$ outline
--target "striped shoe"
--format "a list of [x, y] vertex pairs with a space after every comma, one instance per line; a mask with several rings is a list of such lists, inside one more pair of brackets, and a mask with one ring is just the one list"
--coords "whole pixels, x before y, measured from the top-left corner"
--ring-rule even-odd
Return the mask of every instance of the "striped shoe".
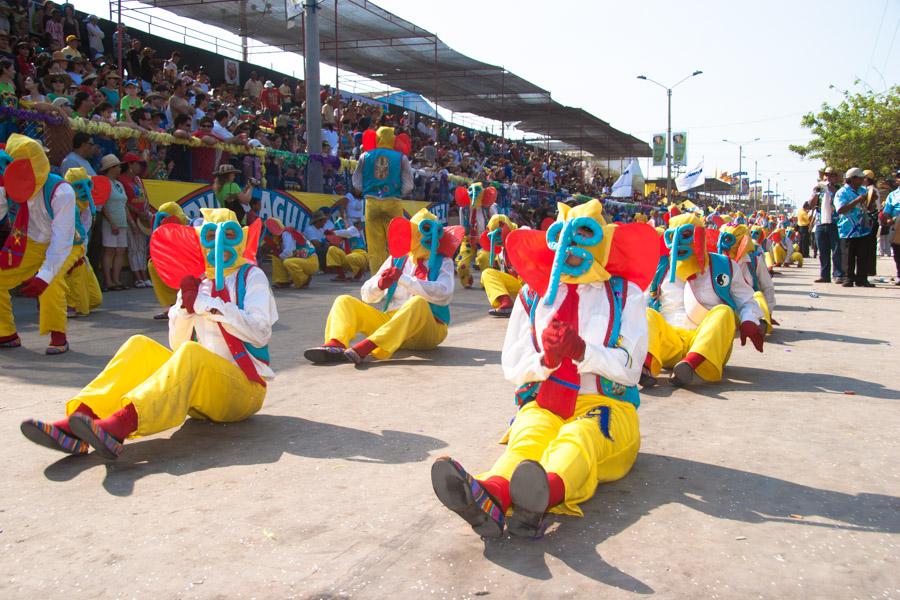
[[123, 449], [123, 443], [114, 437], [97, 424], [95, 420], [85, 414], [72, 414], [69, 420], [69, 425], [74, 435], [88, 443], [102, 457], [112, 460], [116, 459], [121, 453]]
[[503, 533], [505, 520], [501, 507], [479, 482], [464, 470], [458, 462], [448, 457], [440, 457], [432, 465], [431, 476], [433, 488], [438, 498], [445, 506], [459, 515], [470, 524], [475, 532], [485, 538], [500, 538]]
[[87, 454], [90, 449], [89, 444], [74, 436], [67, 433], [53, 425], [36, 419], [29, 419], [20, 423], [20, 430], [27, 439], [39, 445], [52, 449], [76, 455]]

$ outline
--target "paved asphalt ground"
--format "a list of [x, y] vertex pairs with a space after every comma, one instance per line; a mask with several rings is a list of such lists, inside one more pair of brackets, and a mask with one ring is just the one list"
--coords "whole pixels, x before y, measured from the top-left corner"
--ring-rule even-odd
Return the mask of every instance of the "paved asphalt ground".
[[[3, 484], [0, 488], [0, 598], [627, 598], [900, 598], [900, 423], [897, 348], [900, 343], [900, 287], [884, 284], [871, 290], [812, 283], [818, 268], [811, 259], [805, 268], [784, 270], [776, 279], [781, 327], [768, 340], [765, 355], [737, 345], [722, 382], [679, 391], [665, 382], [641, 395], [642, 451], [633, 470], [623, 481], [602, 486], [581, 519], [558, 518], [542, 540], [483, 542], [459, 518], [439, 505], [430, 487], [431, 460], [448, 453], [475, 471], [488, 467], [503, 449], [496, 443], [513, 414], [512, 387], [501, 378], [499, 363], [505, 322], [488, 318], [482, 290], [458, 290], [450, 336], [439, 350], [363, 367], [310, 365], [301, 358], [302, 349], [319, 342], [332, 297], [355, 289], [318, 276], [309, 291], [277, 290], [280, 317], [271, 346], [277, 377], [261, 413], [244, 423], [224, 426], [189, 420], [182, 428], [127, 444], [124, 454], [112, 464], [93, 457], [67, 457], [26, 442], [17, 427], [27, 417], [56, 417], [77, 388], [89, 381], [122, 342], [137, 332], [165, 341], [165, 324], [149, 319], [158, 308], [149, 289], [109, 293], [101, 310], [70, 325], [71, 353], [45, 358], [32, 301], [14, 300], [25, 348], [0, 352], [0, 423]], [[879, 259], [882, 274], [892, 273], [891, 259]]]

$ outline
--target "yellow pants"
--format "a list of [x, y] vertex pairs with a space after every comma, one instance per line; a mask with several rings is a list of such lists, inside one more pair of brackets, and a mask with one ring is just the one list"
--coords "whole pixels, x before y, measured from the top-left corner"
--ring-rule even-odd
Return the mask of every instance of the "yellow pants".
[[796, 263], [798, 267], [802, 267], [803, 265], [803, 254], [798, 251], [794, 251], [791, 256], [792, 262]]
[[375, 274], [388, 257], [387, 230], [392, 218], [403, 216], [403, 209], [400, 199], [383, 199], [367, 197], [365, 205], [365, 215], [366, 227], [365, 231], [370, 273]]
[[764, 258], [768, 269], [771, 270], [775, 264], [775, 260], [771, 251], [769, 251], [764, 253]]
[[[77, 313], [81, 315], [89, 315], [91, 311], [100, 306], [103, 298], [100, 286], [92, 267], [85, 256], [85, 260], [67, 275], [67, 289], [66, 300], [67, 306], [74, 307]], [[83, 256], [83, 247], [80, 255]]]
[[758, 291], [754, 293], [753, 298], [760, 308], [764, 315], [763, 317], [767, 324], [765, 334], [770, 334], [773, 329], [771, 312], [765, 297], [763, 293]]
[[448, 327], [434, 318], [428, 303], [424, 298], [417, 296], [410, 299], [396, 311], [384, 312], [349, 295], [340, 295], [335, 301], [327, 319], [324, 338], [326, 342], [335, 339], [348, 346], [357, 334], [361, 333], [378, 347], [371, 353], [379, 359], [386, 359], [399, 349], [426, 350], [435, 348], [446, 338]]
[[296, 288], [302, 288], [308, 284], [312, 276], [318, 272], [319, 266], [317, 255], [313, 254], [304, 258], [293, 258], [281, 259], [276, 256], [272, 255], [272, 282], [275, 284], [282, 284], [293, 283]]
[[[614, 400], [598, 395], [578, 395], [573, 417], [566, 420], [532, 402], [520, 409], [511, 426], [505, 451], [488, 472], [476, 477], [483, 480], [494, 475], [509, 479], [517, 466], [524, 460], [538, 461], [548, 473], [556, 473], [565, 483], [565, 501], [550, 511], [555, 513], [581, 516], [582, 512], [578, 506], [593, 496], [599, 483], [615, 481], [625, 476], [635, 462], [640, 446], [639, 421], [636, 408], [630, 403]], [[607, 410], [609, 415], [607, 436], [601, 429], [601, 418]]]
[[[44, 261], [48, 245], [28, 240], [23, 258], [18, 267], [10, 269], [0, 270], [0, 337], [10, 336], [16, 333], [16, 329], [9, 291], [37, 274]], [[40, 307], [39, 318], [39, 335], [48, 335], [51, 331], [65, 332], [67, 328], [67, 310], [66, 297], [68, 290], [66, 279], [66, 273], [78, 259], [82, 250], [78, 245], [74, 247], [62, 265], [59, 271], [39, 298]]]
[[775, 244], [772, 251], [774, 263], [779, 266], [783, 265], [787, 256], [786, 249], [779, 244]]
[[266, 392], [266, 387], [249, 380], [237, 366], [195, 342], [185, 342], [174, 353], [148, 337], [137, 335], [127, 339], [100, 374], [67, 403], [66, 412], [70, 415], [83, 402], [102, 419], [132, 403], [138, 415], [138, 429], [131, 437], [146, 436], [180, 425], [187, 416], [219, 422], [236, 422], [246, 419], [261, 409]]
[[475, 251], [469, 244], [468, 239], [463, 241], [456, 260], [457, 274], [462, 284], [466, 287], [472, 287], [474, 279], [472, 272], [471, 263], [474, 256], [476, 265], [482, 272], [490, 267], [490, 253], [482, 250]]
[[481, 282], [492, 307], [496, 308], [499, 304], [498, 299], [503, 296], [507, 296], [511, 299], [515, 299], [522, 285], [521, 280], [509, 274], [496, 269], [489, 268], [482, 271], [481, 278]]
[[720, 381], [723, 369], [731, 354], [737, 324], [734, 312], [726, 305], [719, 305], [711, 309], [696, 329], [690, 330], [670, 325], [659, 312], [651, 308], [647, 309], [649, 333], [648, 353], [651, 357], [651, 373], [656, 377], [662, 368], [671, 368], [691, 352], [698, 353], [706, 359], [696, 370], [697, 374], [706, 381]]
[[346, 271], [351, 271], [354, 277], [368, 265], [368, 257], [366, 251], [361, 249], [352, 250], [349, 254], [342, 249], [335, 246], [328, 247], [326, 258], [326, 266], [333, 268], [340, 268]]
[[153, 286], [154, 293], [160, 305], [166, 309], [175, 304], [177, 297], [177, 290], [171, 288], [163, 282], [154, 265], [151, 258], [148, 262], [148, 273]]

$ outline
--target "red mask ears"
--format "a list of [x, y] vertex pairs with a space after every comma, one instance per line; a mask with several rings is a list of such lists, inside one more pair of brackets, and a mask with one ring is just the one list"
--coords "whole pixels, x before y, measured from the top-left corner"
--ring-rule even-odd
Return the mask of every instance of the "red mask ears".
[[91, 192], [94, 206], [98, 208], [102, 207], [108, 199], [112, 191], [110, 179], [104, 176], [93, 176], [92, 179], [93, 186]]
[[387, 235], [389, 252], [393, 258], [399, 258], [404, 256], [410, 252], [412, 237], [412, 226], [410, 221], [402, 217], [396, 217], [390, 222]]
[[456, 202], [458, 206], [463, 207], [471, 205], [471, 200], [468, 194], [468, 189], [462, 186], [458, 186], [454, 193], [454, 197]]
[[497, 196], [497, 189], [492, 186], [489, 186], [484, 189], [482, 196], [482, 207], [487, 208], [491, 206], [495, 203]]
[[744, 235], [739, 243], [737, 251], [735, 255], [736, 259], [741, 257], [744, 256], [747, 251], [748, 246], [750, 242], [750, 235]]
[[246, 243], [243, 254], [247, 261], [255, 265], [257, 264], [256, 257], [259, 244], [259, 240], [261, 235], [263, 223], [261, 219], [257, 219], [248, 227]]
[[7, 166], [4, 175], [4, 180], [7, 197], [13, 201], [20, 204], [28, 201], [35, 192], [36, 182], [35, 174], [30, 161], [26, 159], [19, 159], [12, 162]]
[[705, 270], [707, 255], [707, 248], [706, 250], [707, 239], [706, 228], [700, 226], [695, 227], [694, 244], [694, 253], [701, 271]]
[[456, 253], [465, 235], [465, 228], [462, 226], [449, 226], [444, 228], [444, 233], [440, 241], [438, 249], [439, 254], [446, 257], [453, 257]]

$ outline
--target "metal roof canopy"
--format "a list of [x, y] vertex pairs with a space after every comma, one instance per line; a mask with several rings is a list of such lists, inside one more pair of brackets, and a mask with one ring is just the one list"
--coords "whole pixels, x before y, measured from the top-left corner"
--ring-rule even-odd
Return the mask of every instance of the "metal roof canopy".
[[[646, 143], [620, 131], [583, 110], [564, 106], [552, 100], [550, 92], [500, 67], [473, 59], [452, 49], [433, 34], [365, 0], [323, 0], [319, 5], [318, 19], [322, 62], [399, 89], [417, 93], [452, 111], [472, 114], [506, 123], [518, 123], [517, 128], [524, 131], [544, 135], [582, 149], [599, 157], [618, 158], [651, 156], [651, 151]], [[262, 12], [246, 0], [139, 0], [143, 4], [167, 10], [179, 15], [233, 31], [285, 51], [303, 53], [301, 29], [287, 29], [287, 5], [285, 0], [272, 0]], [[247, 47], [248, 55], [261, 46]]]

